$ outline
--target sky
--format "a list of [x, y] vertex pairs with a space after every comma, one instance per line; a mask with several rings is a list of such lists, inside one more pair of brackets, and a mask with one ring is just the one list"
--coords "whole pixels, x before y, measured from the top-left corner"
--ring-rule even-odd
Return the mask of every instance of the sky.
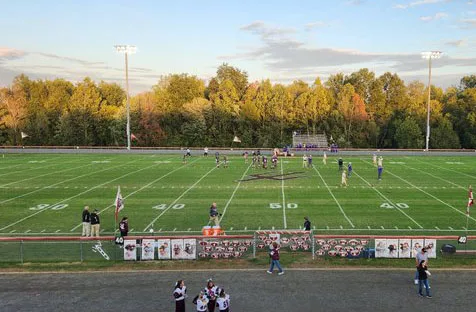
[[116, 82], [124, 86], [125, 68], [124, 56], [115, 51], [114, 45], [125, 44], [137, 46], [137, 53], [129, 56], [129, 77], [131, 94], [149, 91], [162, 75], [186, 73], [207, 81], [216, 74], [217, 67], [225, 62], [249, 73], [249, 82], [269, 79], [274, 83], [288, 84], [299, 79], [311, 83], [318, 77], [325, 81], [331, 74], [342, 73], [349, 74], [362, 68], [367, 68], [379, 75], [388, 71], [397, 74], [407, 82], [418, 80], [428, 83], [428, 61], [421, 57], [421, 51], [443, 51], [442, 58], [432, 60], [432, 84], [445, 88], [458, 84], [462, 76], [476, 74], [476, 0], [297, 0], [293, 1], [269, 0], [203, 0], [199, 1], [125, 0], [0, 0], [0, 86], [10, 86], [14, 77], [23, 73], [34, 79], [47, 79], [64, 78], [77, 83], [88, 76], [97, 81]]

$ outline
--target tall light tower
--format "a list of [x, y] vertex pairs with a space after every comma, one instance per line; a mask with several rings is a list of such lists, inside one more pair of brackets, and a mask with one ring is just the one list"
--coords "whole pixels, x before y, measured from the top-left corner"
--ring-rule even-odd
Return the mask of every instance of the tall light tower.
[[126, 101], [127, 123], [126, 129], [127, 137], [127, 149], [130, 150], [131, 146], [131, 142], [130, 119], [130, 99], [129, 92], [128, 69], [128, 56], [129, 54], [133, 54], [137, 51], [137, 47], [136, 46], [126, 45], [115, 45], [114, 47], [118, 53], [124, 53], [125, 57], [125, 64], [126, 86]]
[[427, 110], [427, 121], [426, 142], [426, 146], [425, 151], [429, 151], [430, 126], [430, 111], [431, 89], [431, 63], [432, 59], [437, 59], [441, 57], [442, 52], [440, 51], [430, 51], [426, 52], [422, 52], [422, 58], [430, 60], [429, 61], [429, 68], [428, 89]]

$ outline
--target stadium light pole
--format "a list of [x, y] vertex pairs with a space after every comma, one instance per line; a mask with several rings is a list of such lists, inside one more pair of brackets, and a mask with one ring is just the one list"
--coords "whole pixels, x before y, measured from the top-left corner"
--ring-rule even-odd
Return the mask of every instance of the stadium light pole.
[[128, 56], [129, 54], [133, 54], [137, 51], [137, 47], [136, 46], [126, 45], [115, 45], [114, 47], [118, 53], [124, 53], [125, 57], [125, 61], [126, 93], [126, 104], [127, 124], [126, 128], [127, 138], [127, 149], [130, 150], [131, 146], [131, 142], [130, 119], [130, 99], [129, 92], [128, 69]]
[[426, 139], [426, 146], [425, 151], [429, 151], [430, 126], [430, 111], [431, 89], [431, 64], [432, 59], [437, 59], [441, 57], [442, 52], [440, 51], [430, 51], [426, 52], [421, 52], [422, 58], [430, 60], [429, 61], [429, 68], [428, 89], [427, 110], [427, 120]]

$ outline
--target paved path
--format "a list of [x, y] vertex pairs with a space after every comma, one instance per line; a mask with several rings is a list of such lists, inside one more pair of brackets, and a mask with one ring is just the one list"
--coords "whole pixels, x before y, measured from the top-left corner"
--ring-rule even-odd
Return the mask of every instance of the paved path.
[[408, 270], [287, 270], [283, 276], [267, 275], [264, 270], [224, 271], [168, 271], [76, 273], [0, 274], [0, 311], [124, 311], [175, 311], [171, 295], [174, 281], [184, 278], [188, 287], [187, 311], [196, 311], [191, 301], [209, 277], [213, 277], [217, 284], [224, 287], [231, 296], [231, 312], [288, 311], [304, 312], [319, 311], [476, 311], [474, 292], [476, 284], [476, 271], [434, 271], [431, 280], [433, 299], [419, 298], [412, 278], [413, 271]]

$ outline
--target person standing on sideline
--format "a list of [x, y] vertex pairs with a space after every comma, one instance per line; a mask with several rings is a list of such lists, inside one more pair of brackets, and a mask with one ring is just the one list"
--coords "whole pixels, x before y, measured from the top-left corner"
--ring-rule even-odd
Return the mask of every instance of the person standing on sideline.
[[91, 237], [95, 237], [93, 236], [99, 237], [100, 223], [100, 219], [98, 213], [99, 212], [98, 209], [95, 209], [93, 213], [91, 213]]
[[416, 262], [416, 267], [417, 269], [415, 273], [415, 285], [418, 285], [419, 281], [419, 273], [418, 268], [421, 262], [423, 261], [427, 262], [428, 260], [428, 255], [426, 252], [426, 248], [424, 247], [416, 254], [415, 258]]
[[306, 168], [307, 166], [308, 159], [306, 154], [304, 154], [302, 159], [303, 161], [303, 168]]
[[124, 217], [123, 217], [119, 224], [119, 229], [122, 237], [124, 237], [128, 235], [128, 217], [126, 216]]
[[218, 218], [220, 214], [218, 213], [217, 209], [217, 205], [214, 201], [212, 204], [210, 208], [209, 215], [209, 224], [212, 222], [216, 223], [215, 224], [215, 226], [219, 226], [219, 218]]
[[349, 186], [347, 184], [347, 178], [346, 171], [342, 171], [341, 184], [341, 186], [345, 186], [345, 187]]
[[191, 151], [188, 147], [186, 150], [186, 155], [187, 157], [191, 157]]
[[419, 288], [418, 292], [420, 297], [423, 297], [423, 294], [422, 289], [424, 285], [426, 292], [426, 297], [428, 298], [432, 298], [431, 294], [430, 293], [430, 289], [428, 281], [428, 277], [429, 273], [427, 266], [427, 261], [423, 260], [419, 263], [419, 264], [417, 268], [418, 276]]
[[271, 261], [271, 265], [269, 271], [268, 269], [267, 273], [272, 275], [273, 271], [275, 264], [277, 268], [279, 272], [278, 271], [278, 275], [283, 275], [284, 273], [280, 265], [279, 258], [280, 260], [279, 247], [276, 241], [272, 243], [272, 248], [270, 252]]
[[205, 147], [204, 150], [204, 157], [208, 157], [208, 147]]
[[217, 298], [219, 294], [219, 289], [214, 283], [212, 279], [208, 279], [206, 289], [205, 287], [204, 292], [208, 300], [208, 312], [214, 312], [215, 310]]
[[304, 223], [304, 230], [306, 231], [310, 231], [311, 229], [311, 222], [310, 222], [308, 217], [304, 217], [305, 222]]
[[229, 295], [225, 293], [224, 289], [221, 289], [219, 296], [217, 300], [217, 305], [219, 309], [219, 311], [224, 312], [229, 312], [230, 301], [230, 297]]
[[313, 155], [309, 154], [308, 159], [308, 168], [312, 168], [312, 156]]
[[327, 155], [325, 151], [323, 154], [323, 160], [322, 160], [324, 165], [328, 164], [327, 163]]
[[348, 165], [348, 175], [349, 179], [351, 177], [352, 171], [353, 170], [351, 162], [349, 162]]
[[87, 237], [91, 236], [90, 235], [91, 225], [91, 214], [89, 211], [89, 206], [85, 206], [82, 215], [82, 226], [83, 224], [82, 232], [82, 236]]
[[378, 172], [378, 180], [381, 180], [382, 179], [383, 167], [383, 157], [379, 157], [378, 160], [377, 164]]
[[186, 287], [183, 280], [178, 280], [174, 288], [173, 297], [174, 295], [175, 303], [175, 312], [185, 312], [185, 305], [186, 291]]

